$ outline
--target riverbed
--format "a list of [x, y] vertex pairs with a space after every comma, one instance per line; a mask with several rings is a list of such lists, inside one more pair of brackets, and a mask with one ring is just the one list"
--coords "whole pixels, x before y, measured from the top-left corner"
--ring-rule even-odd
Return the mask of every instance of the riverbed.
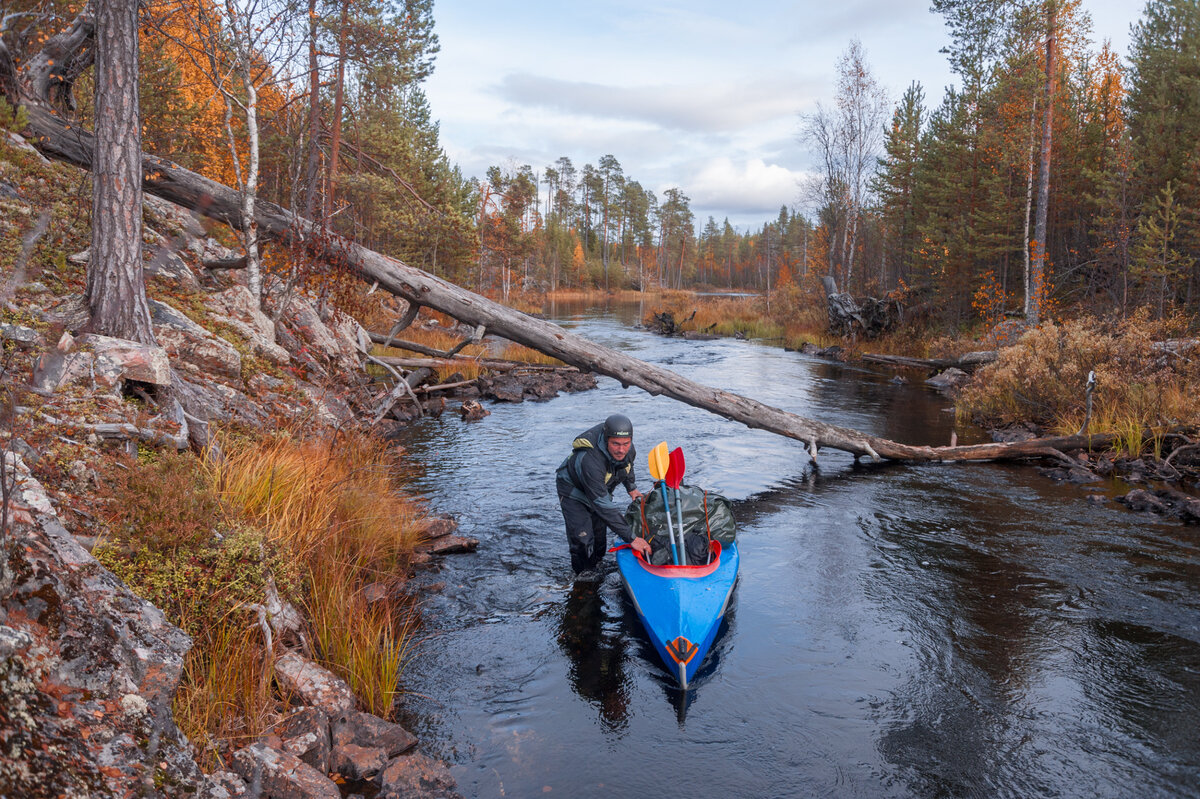
[[[815, 465], [800, 444], [601, 377], [597, 389], [540, 403], [495, 404], [482, 422], [463, 422], [451, 413], [415, 424], [401, 443], [421, 466], [411, 486], [481, 543], [476, 554], [447, 557], [442, 570], [419, 578], [445, 586], [427, 596], [423, 638], [404, 676], [403, 721], [420, 735], [423, 750], [448, 762], [467, 797], [831, 796], [842, 797], [1200, 797], [1200, 534], [1197, 529], [1084, 497], [1121, 491], [1116, 483], [1082, 487], [1052, 483], [1029, 467], [991, 464], [859, 465], [848, 454], [822, 450]], [[634, 421], [639, 486], [650, 488], [644, 456], [661, 440], [685, 450], [686, 481], [733, 499], [743, 565], [727, 621], [690, 691], [676, 688], [639, 625], [614, 570], [598, 584], [574, 584], [552, 476], [576, 435], [616, 411]], [[980, 432], [956, 427], [950, 400], [916, 382], [894, 383], [892, 373], [830, 363], [752, 341], [665, 339], [631, 327], [645, 309], [562, 306], [547, 309], [554, 320], [581, 335], [706, 384], [741, 393], [810, 418], [913, 444], [979, 441]]]

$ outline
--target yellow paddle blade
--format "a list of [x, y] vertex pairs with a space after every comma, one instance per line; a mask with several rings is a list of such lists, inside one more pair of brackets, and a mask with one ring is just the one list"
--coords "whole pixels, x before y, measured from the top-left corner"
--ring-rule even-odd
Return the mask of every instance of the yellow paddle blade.
[[648, 457], [650, 474], [653, 480], [663, 480], [669, 467], [669, 455], [667, 442], [663, 441], [651, 450]]

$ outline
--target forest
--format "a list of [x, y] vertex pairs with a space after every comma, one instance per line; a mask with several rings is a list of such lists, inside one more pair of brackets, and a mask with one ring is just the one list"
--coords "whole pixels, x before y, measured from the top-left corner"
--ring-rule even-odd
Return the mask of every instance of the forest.
[[[936, 321], [951, 327], [980, 321], [991, 327], [1010, 314], [1036, 320], [1064, 312], [1149, 307], [1158, 318], [1176, 309], [1194, 313], [1200, 295], [1200, 7], [1188, 0], [1151, 0], [1134, 29], [1126, 66], [1107, 43], [1093, 43], [1086, 7], [1078, 0], [980, 3], [938, 0], [933, 4], [953, 35], [948, 57], [958, 80], [936, 104], [916, 82], [894, 103], [875, 78], [859, 43], [851, 42], [838, 63], [835, 101], [797, 117], [797, 146], [811, 150], [817, 168], [792, 204], [747, 233], [724, 221], [695, 219], [685, 185], [654, 192], [623, 171], [618, 155], [604, 154], [591, 163], [566, 154], [551, 164], [491, 166], [483, 176], [466, 177], [444, 154], [422, 85], [435, 67], [439, 47], [432, 0], [313, 0], [301, 5], [265, 0], [153, 0], [140, 16], [140, 99], [143, 149], [255, 197], [284, 206], [369, 248], [499, 300], [565, 289], [721, 288], [761, 292], [790, 291], [793, 304], [825, 274], [854, 295], [888, 296], [934, 311]], [[68, 2], [12, 3], [3, 20], [3, 53], [15, 76], [32, 72], [48, 38], [75, 26], [91, 12]], [[91, 127], [90, 55], [43, 70], [77, 102], [60, 109], [81, 125]], [[320, 268], [300, 276], [282, 252], [264, 252], [261, 267], [265, 280], [322, 280]], [[257, 241], [243, 231], [248, 256], [257, 261]]]

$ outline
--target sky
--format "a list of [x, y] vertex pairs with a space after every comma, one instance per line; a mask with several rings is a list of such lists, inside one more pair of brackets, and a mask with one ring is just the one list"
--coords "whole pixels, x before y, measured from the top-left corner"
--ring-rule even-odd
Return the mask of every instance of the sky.
[[[914, 80], [924, 86], [927, 108], [938, 105], [946, 86], [957, 82], [941, 49], [950, 43], [941, 16], [929, 11], [930, 0], [804, 0], [789, 2], [762, 0], [591, 0], [587, 2], [528, 0], [438, 0], [433, 9], [441, 49], [425, 88], [446, 155], [469, 177], [482, 177], [490, 165], [513, 169], [527, 163], [538, 174], [565, 155], [579, 168], [612, 153], [627, 176], [662, 198], [666, 189], [677, 186], [689, 197], [698, 229], [711, 216], [747, 231], [777, 217], [783, 204], [805, 213], [799, 182], [817, 163], [800, 138], [802, 115], [833, 103], [836, 62], [854, 38], [862, 43], [873, 76], [895, 101]], [[1144, 4], [1139, 0], [1082, 0], [1093, 19], [1093, 41], [1110, 40], [1121, 57], [1127, 56], [1131, 28]]]

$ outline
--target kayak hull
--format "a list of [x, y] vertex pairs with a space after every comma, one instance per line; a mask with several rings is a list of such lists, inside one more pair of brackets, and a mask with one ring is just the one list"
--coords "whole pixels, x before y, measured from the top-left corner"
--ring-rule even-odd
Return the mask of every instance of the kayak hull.
[[650, 639], [667, 669], [683, 689], [687, 689], [715, 639], [737, 579], [739, 559], [736, 543], [723, 546], [714, 540], [712, 563], [694, 566], [652, 566], [627, 546], [616, 550], [617, 565], [627, 592]]

